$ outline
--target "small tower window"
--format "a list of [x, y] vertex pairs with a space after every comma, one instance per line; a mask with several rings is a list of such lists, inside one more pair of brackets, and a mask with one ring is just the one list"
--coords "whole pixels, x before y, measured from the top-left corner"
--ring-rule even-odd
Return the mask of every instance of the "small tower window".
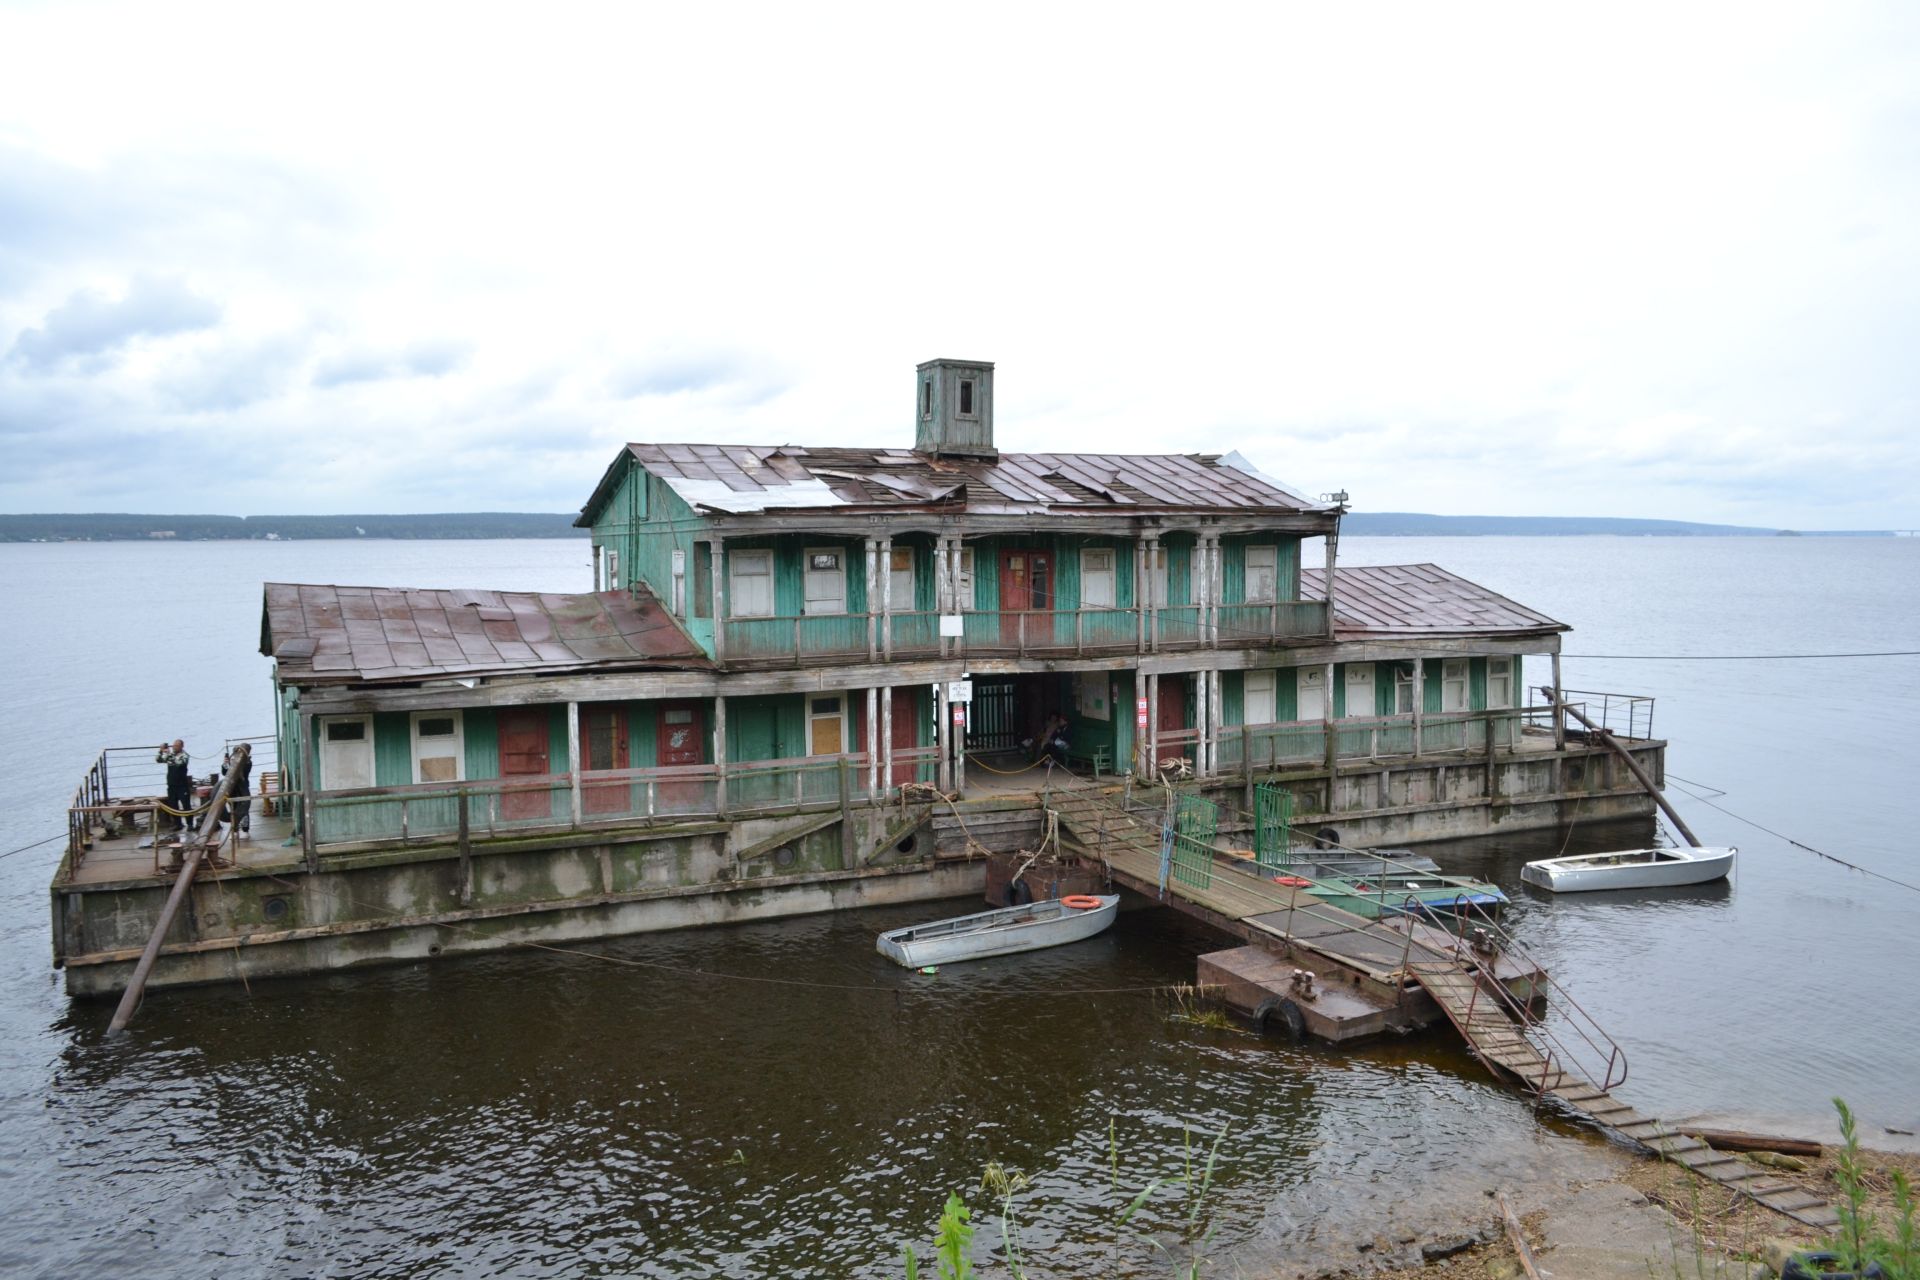
[[932, 413], [932, 384], [930, 380], [923, 382], [922, 409], [923, 418], [931, 419]]
[[970, 415], [974, 412], [973, 403], [973, 390], [974, 384], [972, 380], [961, 380], [959, 386], [959, 413], [963, 415]]

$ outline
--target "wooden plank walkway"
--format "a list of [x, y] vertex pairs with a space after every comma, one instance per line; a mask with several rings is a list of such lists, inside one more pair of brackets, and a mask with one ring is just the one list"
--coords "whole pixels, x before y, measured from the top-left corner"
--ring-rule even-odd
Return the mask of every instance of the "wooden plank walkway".
[[[1539, 970], [1501, 955], [1492, 962], [1463, 960], [1453, 936], [1409, 918], [1377, 922], [1328, 906], [1305, 891], [1218, 866], [1204, 886], [1169, 877], [1166, 893], [1283, 943], [1316, 953], [1396, 989], [1409, 977], [1420, 984], [1487, 1066], [1540, 1096], [1552, 1098], [1606, 1130], [1779, 1213], [1816, 1229], [1833, 1230], [1838, 1214], [1823, 1198], [1734, 1156], [1719, 1152], [1622, 1102], [1592, 1082], [1556, 1064], [1482, 987], [1483, 980], [1538, 991]], [[1087, 857], [1105, 862], [1115, 874], [1150, 892], [1159, 892], [1161, 835], [1124, 810], [1119, 798], [1089, 789], [1051, 795], [1063, 832]]]

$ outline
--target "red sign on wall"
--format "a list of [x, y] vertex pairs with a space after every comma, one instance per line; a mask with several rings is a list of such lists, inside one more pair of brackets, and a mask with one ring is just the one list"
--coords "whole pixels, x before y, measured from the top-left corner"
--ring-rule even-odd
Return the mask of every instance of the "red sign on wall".
[[1144, 732], [1148, 722], [1148, 699], [1144, 696], [1138, 698], [1136, 702], [1136, 717], [1138, 727]]

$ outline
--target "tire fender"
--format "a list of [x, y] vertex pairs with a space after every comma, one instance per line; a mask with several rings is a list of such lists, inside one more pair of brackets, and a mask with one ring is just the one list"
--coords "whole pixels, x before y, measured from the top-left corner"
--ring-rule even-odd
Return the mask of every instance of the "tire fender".
[[1291, 1042], [1299, 1042], [1304, 1034], [1304, 1017], [1298, 1004], [1288, 997], [1269, 997], [1261, 1002], [1252, 1013], [1252, 1026], [1256, 1034], [1266, 1035], [1270, 1027], [1281, 1033]]

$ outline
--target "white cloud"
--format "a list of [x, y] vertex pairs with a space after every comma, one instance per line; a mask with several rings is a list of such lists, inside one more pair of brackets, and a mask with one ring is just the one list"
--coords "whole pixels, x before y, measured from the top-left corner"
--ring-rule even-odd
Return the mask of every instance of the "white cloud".
[[[1920, 525], [1920, 397], [1907, 336], [1920, 327], [1920, 79], [1915, 10], [1892, 3], [1802, 10], [1756, 6], [1332, 10], [980, 8], [963, 24], [894, 7], [576, 8], [509, 17], [464, 8], [337, 6], [321, 19], [260, 6], [51, 6], [0, 11], [0, 352], [0, 428], [11, 452], [0, 507], [101, 507], [115, 483], [17, 441], [273, 438], [272, 465], [238, 470], [221, 492], [236, 510], [573, 508], [624, 437], [888, 444], [910, 439], [911, 365], [936, 354], [996, 359], [1003, 448], [1241, 451], [1309, 492], [1346, 487], [1362, 508], [1511, 513], [1583, 511], [1817, 526]], [[123, 311], [162, 281], [204, 308]]]

